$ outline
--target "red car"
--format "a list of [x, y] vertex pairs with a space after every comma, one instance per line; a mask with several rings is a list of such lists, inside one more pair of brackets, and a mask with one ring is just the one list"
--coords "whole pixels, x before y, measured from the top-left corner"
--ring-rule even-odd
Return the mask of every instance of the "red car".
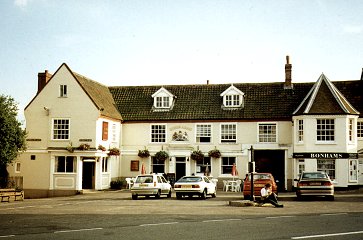
[[[260, 192], [263, 187], [268, 183], [270, 183], [272, 187], [272, 191], [277, 194], [277, 185], [272, 174], [270, 173], [253, 173], [254, 185], [254, 196], [256, 196], [260, 197], [261, 193]], [[243, 190], [244, 199], [251, 199], [251, 174], [248, 174], [248, 175], [244, 181], [244, 185]]]

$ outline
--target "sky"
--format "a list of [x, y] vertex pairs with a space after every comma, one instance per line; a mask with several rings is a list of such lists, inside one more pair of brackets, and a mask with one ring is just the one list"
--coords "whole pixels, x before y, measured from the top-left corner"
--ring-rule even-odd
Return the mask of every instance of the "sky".
[[361, 75], [363, 64], [363, 1], [359, 0], [191, 0], [61, 0], [0, 0], [0, 94], [12, 96], [19, 105], [19, 118], [22, 119], [24, 108], [37, 93], [37, 73], [47, 70], [52, 74], [65, 62], [71, 70], [108, 86], [124, 86], [184, 84], [206, 84], [207, 80], [212, 84], [226, 83], [283, 82], [285, 77], [284, 70], [286, 55], [290, 56], [293, 82], [315, 82], [323, 72], [330, 80], [359, 80]]

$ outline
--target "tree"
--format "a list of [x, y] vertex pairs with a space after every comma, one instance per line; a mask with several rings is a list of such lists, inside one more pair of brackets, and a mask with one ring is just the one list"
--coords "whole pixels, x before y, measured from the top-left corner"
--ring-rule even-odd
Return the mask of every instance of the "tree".
[[12, 97], [8, 96], [0, 95], [0, 177], [7, 178], [8, 173], [6, 169], [7, 165], [13, 162], [21, 151], [26, 151], [26, 131], [21, 128], [21, 123], [16, 119], [17, 115], [18, 109], [17, 105]]

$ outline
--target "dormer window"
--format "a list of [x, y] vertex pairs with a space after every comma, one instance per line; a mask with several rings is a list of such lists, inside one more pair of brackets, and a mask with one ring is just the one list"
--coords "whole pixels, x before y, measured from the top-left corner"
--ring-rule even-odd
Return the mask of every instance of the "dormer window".
[[159, 108], [169, 108], [170, 106], [170, 101], [169, 97], [156, 97], [156, 107]]
[[223, 92], [220, 96], [223, 97], [223, 106], [221, 107], [228, 108], [243, 108], [243, 99], [244, 93], [234, 86], [232, 84], [230, 87]]
[[174, 102], [174, 95], [169, 92], [169, 91], [162, 87], [156, 92], [151, 96], [154, 98], [153, 109], [155, 111], [168, 111], [172, 109]]
[[225, 98], [225, 106], [228, 107], [240, 107], [241, 105], [242, 96], [240, 95], [226, 95]]

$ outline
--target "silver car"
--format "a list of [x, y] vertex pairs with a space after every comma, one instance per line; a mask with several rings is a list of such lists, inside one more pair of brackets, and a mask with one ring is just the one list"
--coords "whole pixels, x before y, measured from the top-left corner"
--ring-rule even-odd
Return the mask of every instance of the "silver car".
[[132, 199], [135, 200], [140, 196], [144, 196], [148, 197], [150, 196], [154, 196], [159, 199], [161, 195], [166, 195], [169, 199], [171, 196], [171, 188], [172, 188], [169, 182], [160, 174], [146, 174], [142, 175], [138, 175], [135, 180], [132, 187], [131, 188]]
[[306, 196], [315, 196], [319, 197], [322, 196], [326, 197], [331, 200], [334, 200], [334, 187], [333, 183], [329, 177], [325, 172], [315, 171], [317, 172], [302, 172], [299, 178], [294, 180], [297, 181], [296, 195], [298, 199], [301, 199]]

